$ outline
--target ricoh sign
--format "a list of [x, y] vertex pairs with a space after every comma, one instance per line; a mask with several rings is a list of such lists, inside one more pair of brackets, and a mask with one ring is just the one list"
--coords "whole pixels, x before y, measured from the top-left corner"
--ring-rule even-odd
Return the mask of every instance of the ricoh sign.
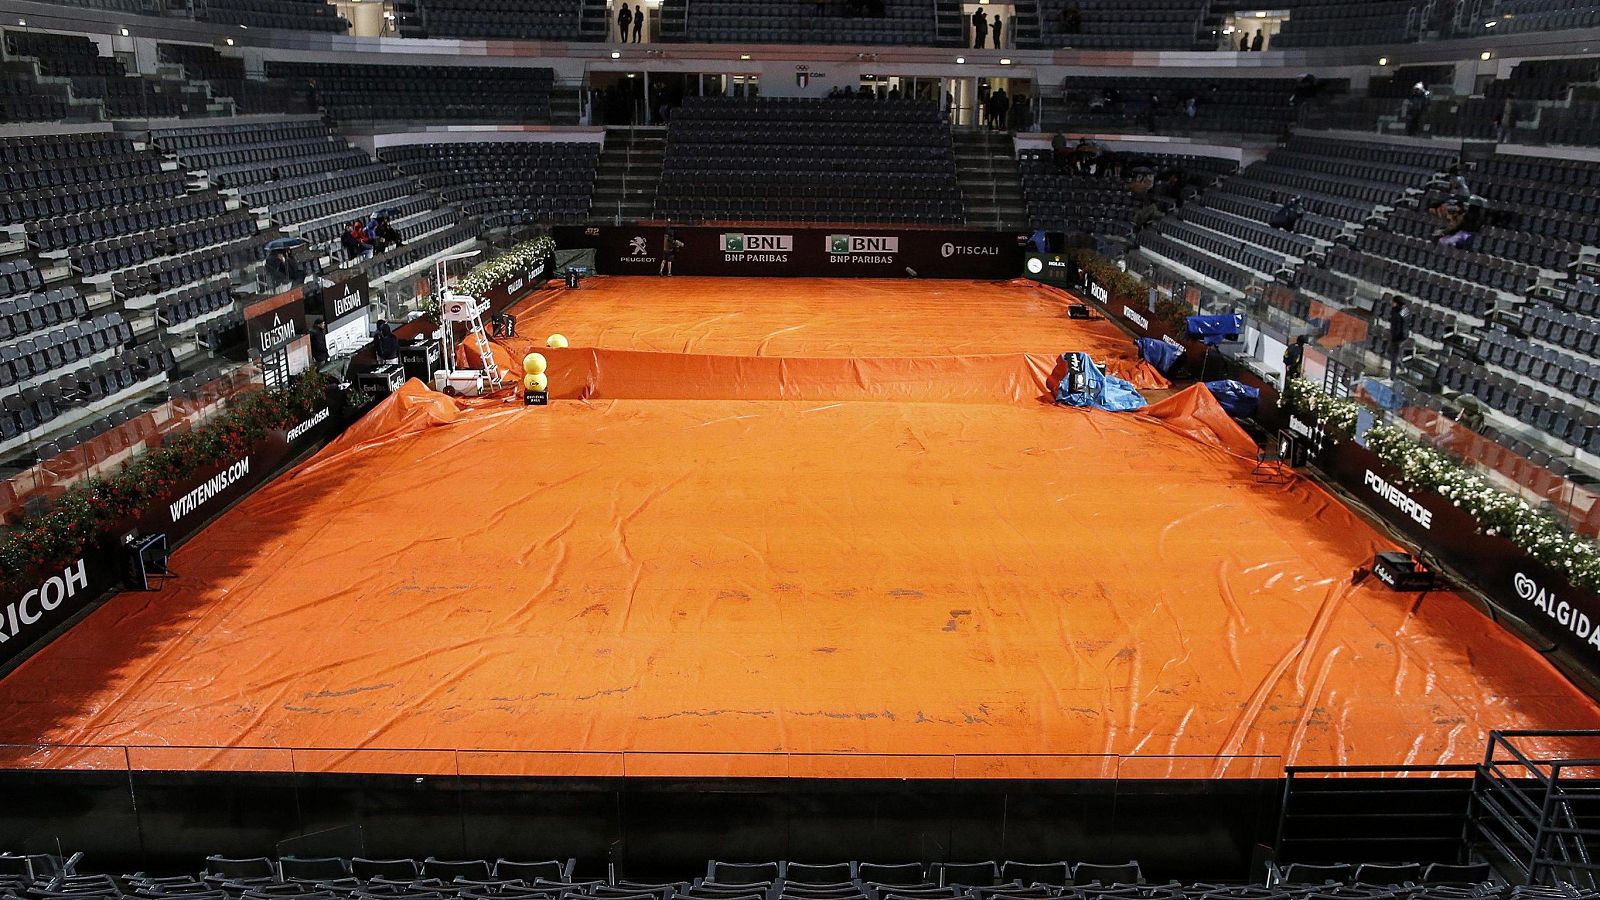
[[114, 575], [108, 567], [109, 554], [102, 549], [90, 547], [76, 559], [59, 568], [36, 572], [8, 591], [0, 602], [0, 664], [19, 658], [55, 629], [65, 624], [113, 586]]
[[51, 575], [41, 583], [5, 605], [3, 619], [0, 619], [0, 645], [19, 640], [28, 643], [30, 629], [47, 619], [47, 614], [57, 610], [66, 602], [73, 599], [88, 588], [88, 573], [86, 560], [81, 557], [61, 572]]

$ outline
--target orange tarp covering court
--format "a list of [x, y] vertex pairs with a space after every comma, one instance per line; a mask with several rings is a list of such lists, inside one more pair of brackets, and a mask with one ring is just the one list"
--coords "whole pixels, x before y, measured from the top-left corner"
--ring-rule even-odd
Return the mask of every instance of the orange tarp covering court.
[[[1600, 728], [1596, 706], [1522, 643], [1452, 593], [1400, 594], [1350, 575], [1390, 543], [1308, 480], [1256, 480], [1250, 444], [1200, 387], [1175, 394], [1140, 414], [1057, 408], [1039, 396], [1056, 354], [1079, 349], [1132, 365], [1131, 342], [1106, 323], [1067, 321], [1064, 295], [1031, 285], [939, 282], [593, 279], [577, 292], [544, 292], [519, 314], [521, 336], [500, 349], [517, 360], [552, 330], [568, 335], [574, 349], [550, 355], [553, 394], [591, 377], [603, 388], [538, 409], [492, 399], [456, 403], [412, 384], [317, 456], [236, 507], [173, 556], [178, 577], [159, 592], [121, 594], [0, 683], [0, 743], [128, 745], [133, 766], [566, 774], [895, 776], [899, 777], [1276, 775], [1282, 764], [1477, 762], [1490, 728]], [[124, 765], [122, 754], [56, 750], [13, 754], [22, 765]], [[784, 367], [750, 364], [754, 356], [785, 356]], [[880, 390], [873, 379], [922, 386]]]

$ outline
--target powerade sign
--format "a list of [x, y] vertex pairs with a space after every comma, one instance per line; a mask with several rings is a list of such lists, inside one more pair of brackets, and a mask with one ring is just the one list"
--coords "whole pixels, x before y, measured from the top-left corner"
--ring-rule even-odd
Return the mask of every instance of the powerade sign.
[[1369, 468], [1365, 472], [1363, 483], [1366, 488], [1391, 506], [1405, 515], [1425, 530], [1432, 530], [1433, 512], [1424, 506], [1403, 489], [1389, 482]]

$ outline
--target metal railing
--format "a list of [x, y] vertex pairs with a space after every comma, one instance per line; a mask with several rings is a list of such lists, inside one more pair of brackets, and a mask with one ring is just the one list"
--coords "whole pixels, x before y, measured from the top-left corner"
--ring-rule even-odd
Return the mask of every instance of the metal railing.
[[1592, 889], [1600, 886], [1600, 762], [1600, 731], [1545, 732], [1535, 731], [1493, 732], [1474, 790], [1472, 820], [1478, 839], [1500, 864], [1511, 869], [1528, 883], [1549, 885], [1564, 883]]

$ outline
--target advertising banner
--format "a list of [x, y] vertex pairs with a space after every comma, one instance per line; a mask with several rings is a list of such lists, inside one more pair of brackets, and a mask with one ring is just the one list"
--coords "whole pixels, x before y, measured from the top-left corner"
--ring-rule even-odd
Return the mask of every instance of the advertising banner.
[[[1342, 486], [1423, 548], [1461, 572], [1500, 609], [1527, 623], [1542, 636], [1563, 649], [1589, 671], [1600, 673], [1600, 597], [1572, 586], [1563, 576], [1545, 567], [1507, 539], [1480, 533], [1472, 516], [1434, 492], [1402, 484], [1398, 471], [1352, 440], [1325, 446], [1321, 464]], [[1293, 416], [1290, 427], [1299, 431], [1312, 431]]]
[[7, 595], [0, 599], [0, 666], [20, 656], [24, 651], [70, 619], [119, 582], [120, 573], [116, 554], [104, 547], [94, 546], [85, 549], [82, 555], [61, 568], [33, 573], [18, 589], [8, 589]]
[[[1022, 234], [949, 230], [916, 230], [862, 225], [833, 228], [743, 225], [723, 227], [673, 227], [674, 240], [682, 244], [674, 253], [674, 274], [726, 276], [835, 276], [1009, 278], [1022, 274]], [[653, 275], [659, 273], [665, 238], [665, 227], [573, 226], [557, 229], [556, 239], [563, 248], [593, 247], [599, 273]]]

